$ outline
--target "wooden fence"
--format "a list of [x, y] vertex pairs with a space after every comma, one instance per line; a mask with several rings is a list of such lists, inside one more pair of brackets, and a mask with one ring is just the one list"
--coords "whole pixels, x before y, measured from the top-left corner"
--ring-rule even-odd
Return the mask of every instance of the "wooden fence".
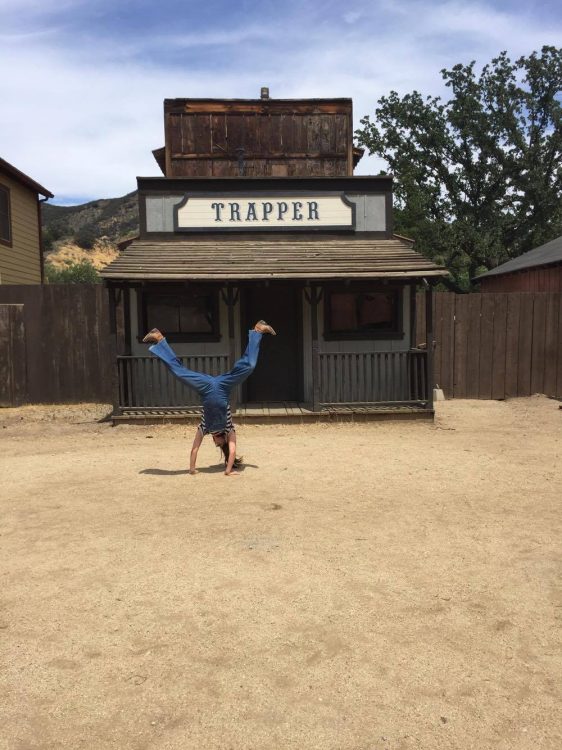
[[[508, 293], [479, 293], [464, 295], [438, 293], [434, 295], [434, 382], [440, 385], [448, 398], [467, 398], [498, 399], [542, 393], [555, 398], [562, 398], [562, 293], [538, 293], [512, 292]], [[418, 294], [416, 335], [417, 343], [425, 342], [425, 308], [423, 294]]]
[[[541, 393], [562, 399], [562, 293], [522, 293], [434, 294], [434, 383], [440, 384], [448, 398], [468, 398], [497, 399]], [[110, 346], [107, 291], [100, 285], [80, 285], [22, 286], [1, 285], [0, 290], [0, 406], [22, 403], [57, 403], [86, 401], [111, 403], [116, 364]], [[416, 344], [425, 342], [425, 305], [422, 293], [417, 295]], [[122, 336], [123, 321], [118, 317], [118, 333]], [[360, 379], [356, 384], [358, 397], [362, 388]]]
[[18, 405], [25, 402], [26, 396], [25, 384], [27, 379], [26, 370], [25, 337], [24, 312], [23, 305], [13, 304], [9, 305], [0, 305], [0, 407]]
[[[0, 405], [6, 406], [27, 403], [112, 402], [112, 358], [110, 342], [107, 291], [100, 285], [1, 285], [0, 291], [0, 362], [5, 362], [0, 368]], [[19, 309], [18, 321], [14, 317], [14, 305]]]

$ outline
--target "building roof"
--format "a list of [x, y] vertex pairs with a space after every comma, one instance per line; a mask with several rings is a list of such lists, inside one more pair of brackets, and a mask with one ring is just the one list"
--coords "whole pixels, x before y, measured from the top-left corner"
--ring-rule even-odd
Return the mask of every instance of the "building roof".
[[479, 280], [483, 278], [511, 273], [534, 267], [562, 263], [562, 236], [506, 262], [491, 270], [474, 278], [474, 280]]
[[22, 184], [34, 191], [42, 195], [46, 198], [53, 198], [54, 196], [52, 193], [25, 174], [0, 157], [0, 172], [3, 171]]
[[236, 238], [223, 236], [219, 238], [164, 241], [139, 240], [134, 242], [114, 261], [100, 272], [105, 279], [192, 280], [293, 279], [340, 279], [441, 277], [448, 274], [447, 270], [435, 264], [412, 249], [411, 244], [397, 238], [387, 239], [308, 235], [298, 237], [285, 235], [272, 237]]
[[309, 111], [314, 108], [318, 111], [351, 110], [352, 106], [352, 99], [348, 97], [324, 98], [308, 98], [288, 99], [272, 98], [268, 97], [252, 98], [170, 98], [164, 100], [164, 112], [174, 111], [207, 112], [241, 111], [247, 109], [254, 111], [267, 111], [271, 109], [297, 111]]

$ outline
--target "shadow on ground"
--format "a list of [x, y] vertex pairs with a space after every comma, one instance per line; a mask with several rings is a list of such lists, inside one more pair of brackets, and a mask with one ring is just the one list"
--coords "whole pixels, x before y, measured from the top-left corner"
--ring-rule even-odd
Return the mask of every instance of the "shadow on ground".
[[[172, 476], [176, 475], [189, 474], [189, 469], [173, 470], [169, 470], [157, 468], [147, 468], [139, 472], [140, 474], [159, 475], [168, 475]], [[222, 464], [206, 467], [197, 468], [197, 473], [207, 473], [211, 474], [224, 472], [224, 465]], [[247, 464], [246, 463], [235, 468], [238, 472], [242, 472], [248, 468], [253, 468], [258, 469], [259, 465]]]

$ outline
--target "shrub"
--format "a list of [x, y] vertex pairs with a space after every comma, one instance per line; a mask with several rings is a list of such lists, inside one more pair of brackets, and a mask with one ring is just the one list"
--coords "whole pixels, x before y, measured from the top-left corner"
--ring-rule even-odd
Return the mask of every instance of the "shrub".
[[66, 268], [58, 269], [47, 262], [45, 265], [45, 279], [50, 284], [68, 284], [91, 283], [101, 283], [102, 279], [90, 261], [82, 261], [77, 263], [70, 263]]
[[46, 252], [53, 250], [55, 243], [69, 234], [69, 230], [66, 225], [59, 223], [54, 223], [43, 229], [43, 246]]
[[88, 225], [85, 225], [77, 231], [74, 238], [76, 244], [85, 249], [91, 249], [93, 246], [97, 236], [92, 226]]

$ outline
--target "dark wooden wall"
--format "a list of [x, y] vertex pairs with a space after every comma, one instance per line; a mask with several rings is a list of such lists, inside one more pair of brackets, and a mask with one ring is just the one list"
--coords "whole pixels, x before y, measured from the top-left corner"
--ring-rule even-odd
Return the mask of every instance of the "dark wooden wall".
[[532, 292], [562, 292], [562, 264], [559, 265], [540, 268], [531, 268], [522, 270], [516, 273], [504, 274], [485, 278], [481, 280], [481, 292], [517, 292], [521, 291]]
[[244, 149], [244, 176], [347, 176], [353, 173], [353, 139], [352, 104], [350, 99], [330, 100], [202, 100], [174, 99], [164, 101], [165, 131], [165, 176], [170, 177], [198, 176], [207, 177], [240, 176], [237, 149]]
[[6, 305], [23, 305], [19, 321], [8, 321], [5, 313], [0, 326], [0, 362], [7, 353], [9, 342], [17, 340], [17, 349], [12, 348], [11, 365], [18, 374], [13, 405], [26, 402], [37, 403], [110, 402], [112, 397], [112, 360], [110, 348], [107, 291], [100, 285], [1, 285], [0, 290], [0, 310]]
[[9, 304], [0, 304], [0, 407], [19, 405], [26, 402], [26, 386], [27, 380], [25, 346], [25, 329], [23, 305]]
[[[434, 332], [436, 344], [434, 352], [434, 381], [441, 386], [448, 398], [467, 398], [498, 399], [542, 393], [555, 398], [562, 398], [562, 293], [480, 293], [457, 295], [445, 292], [434, 294]], [[425, 342], [424, 294], [417, 294], [417, 318], [416, 335], [417, 343]]]

